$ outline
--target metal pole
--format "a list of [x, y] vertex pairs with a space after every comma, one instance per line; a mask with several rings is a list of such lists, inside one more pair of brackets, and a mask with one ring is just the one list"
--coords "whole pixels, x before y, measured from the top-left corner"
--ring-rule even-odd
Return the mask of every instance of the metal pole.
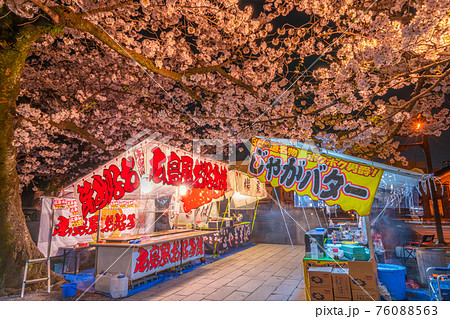
[[[50, 258], [51, 252], [52, 236], [54, 224], [54, 206], [53, 204], [54, 200], [52, 197], [51, 204], [51, 219], [49, 236], [49, 240], [47, 254], [47, 267], [48, 283], [47, 281], [48, 289], [48, 293], [50, 293], [51, 289], [51, 281], [50, 277], [51, 273], [51, 262]], [[41, 202], [41, 213], [42, 211], [42, 200]]]
[[255, 210], [253, 219], [251, 229], [251, 234], [253, 231], [254, 225], [256, 217], [256, 215], [258, 207], [259, 202], [259, 198], [258, 198], [255, 206]]
[[[52, 236], [54, 224], [54, 206], [53, 204], [54, 200], [52, 197], [51, 204], [51, 217], [50, 226], [49, 237], [48, 242], [47, 257], [50, 258], [51, 250]], [[42, 199], [41, 201], [41, 213], [42, 211]]]
[[[440, 213], [435, 186], [429, 181], [429, 183], [433, 208], [435, 223], [436, 231], [438, 239], [438, 244], [446, 244], [444, 238], [443, 233]], [[427, 135], [423, 134], [422, 137], [424, 142], [422, 143], [426, 159], [427, 165], [427, 170], [428, 174], [433, 174], [433, 169], [428, 137]]]
[[[100, 231], [101, 214], [101, 210], [99, 210], [97, 211], [98, 215], [98, 220], [97, 237], [96, 242], [99, 243]], [[94, 273], [94, 277], [95, 279], [97, 275], [98, 259], [98, 247], [95, 247], [95, 262]], [[75, 270], [76, 268], [76, 258], [75, 260]]]
[[370, 254], [370, 258], [374, 259], [374, 249], [371, 231], [370, 226], [370, 220], [368, 215], [362, 217], [364, 225], [367, 238], [367, 241]]

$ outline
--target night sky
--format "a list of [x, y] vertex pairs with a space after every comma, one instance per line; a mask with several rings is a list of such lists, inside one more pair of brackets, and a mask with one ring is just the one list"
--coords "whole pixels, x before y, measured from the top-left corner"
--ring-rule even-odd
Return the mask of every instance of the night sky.
[[[440, 134], [442, 135], [438, 137], [434, 136], [429, 136], [430, 151], [433, 163], [433, 167], [435, 170], [443, 167], [442, 161], [450, 161], [450, 129]], [[425, 162], [425, 156], [423, 151], [421, 147], [409, 147], [406, 151], [401, 153], [410, 161], [421, 161]], [[416, 137], [413, 137], [402, 139], [402, 144], [422, 143], [422, 139], [421, 135]]]

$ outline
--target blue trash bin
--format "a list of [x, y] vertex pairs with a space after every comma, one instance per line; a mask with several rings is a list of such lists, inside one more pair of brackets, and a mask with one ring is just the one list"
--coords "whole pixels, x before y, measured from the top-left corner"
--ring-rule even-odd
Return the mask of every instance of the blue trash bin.
[[62, 285], [63, 291], [63, 297], [65, 297], [66, 298], [75, 296], [77, 288], [77, 284], [75, 283], [68, 283]]
[[393, 300], [406, 300], [406, 267], [392, 264], [378, 264], [377, 269], [379, 281], [386, 287], [391, 296]]

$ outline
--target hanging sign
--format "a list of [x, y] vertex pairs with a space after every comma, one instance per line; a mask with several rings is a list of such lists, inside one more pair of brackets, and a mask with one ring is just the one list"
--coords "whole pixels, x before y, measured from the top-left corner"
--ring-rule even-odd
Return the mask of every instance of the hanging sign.
[[185, 186], [188, 192], [179, 199], [183, 205], [182, 209], [185, 213], [209, 203], [223, 196], [227, 190], [228, 185], [227, 183], [228, 171], [225, 166], [205, 159], [201, 160], [197, 159], [195, 160], [187, 153], [161, 146], [156, 146], [148, 149], [146, 158], [149, 158], [149, 181], [158, 184], [174, 186]]
[[[53, 200], [49, 198], [44, 198], [42, 202], [42, 206], [38, 247], [43, 254], [47, 254], [48, 244], [49, 238], [48, 234], [51, 233], [51, 249], [50, 256], [54, 256], [58, 254], [58, 249], [62, 247], [75, 245], [79, 243], [85, 243], [97, 240], [97, 230], [100, 230], [100, 239], [116, 237], [123, 235], [129, 235], [144, 231], [148, 227], [151, 220], [139, 220], [139, 211], [141, 211], [138, 201], [130, 200], [114, 200], [102, 209], [94, 213], [83, 217], [78, 212], [76, 200], [67, 198], [58, 198]], [[54, 225], [52, 229], [52, 217], [53, 215]], [[100, 226], [99, 223], [99, 213], [101, 217]]]
[[255, 178], [251, 178], [246, 174], [239, 171], [233, 171], [229, 173], [230, 182], [234, 188], [236, 192], [242, 195], [249, 196], [257, 198], [264, 198], [266, 195], [265, 184], [259, 180]]
[[[52, 235], [58, 237], [76, 237], [81, 240], [90, 241], [94, 238], [86, 238], [83, 236], [96, 236], [98, 225], [98, 212], [91, 216], [87, 216], [83, 218], [78, 215], [77, 210], [76, 202], [73, 200], [62, 199], [68, 204], [55, 210], [55, 219], [57, 220]], [[100, 231], [104, 237], [117, 237], [121, 232], [128, 233], [136, 227], [135, 205], [135, 201], [119, 201], [113, 200], [111, 204], [100, 210], [101, 218]], [[54, 203], [54, 207], [57, 207]]]
[[180, 200], [183, 204], [183, 210], [185, 214], [192, 210], [198, 208], [224, 196], [225, 192], [221, 190], [214, 190], [202, 189], [192, 188], [187, 191], [186, 195], [181, 196]]
[[[140, 177], [136, 170], [140, 168], [135, 166], [135, 159], [131, 156], [121, 159], [120, 166], [113, 164], [106, 168], [104, 168], [102, 173], [99, 172], [86, 180], [83, 180], [81, 184], [77, 185], [77, 197], [83, 218], [85, 218], [88, 214], [92, 214], [108, 205], [114, 200], [118, 200], [124, 197], [126, 193], [131, 193], [138, 189], [140, 185]], [[138, 160], [138, 165], [140, 161]]]
[[364, 216], [369, 214], [377, 189], [383, 173], [382, 169], [352, 161], [321, 154], [286, 145], [273, 144], [269, 141], [253, 137], [248, 172], [249, 176], [257, 177], [260, 181], [269, 183], [275, 187], [281, 186], [286, 191], [294, 191], [301, 196], [308, 195], [314, 200], [324, 200], [329, 206], [338, 205], [344, 210], [355, 210], [359, 215]]
[[227, 168], [206, 160], [199, 161], [199, 160], [194, 161], [193, 157], [186, 155], [182, 155], [174, 151], [163, 151], [162, 147], [157, 146], [149, 150], [149, 162], [150, 166], [149, 171], [149, 180], [157, 184], [171, 185], [176, 186], [183, 185], [187, 187], [202, 189], [227, 191]]

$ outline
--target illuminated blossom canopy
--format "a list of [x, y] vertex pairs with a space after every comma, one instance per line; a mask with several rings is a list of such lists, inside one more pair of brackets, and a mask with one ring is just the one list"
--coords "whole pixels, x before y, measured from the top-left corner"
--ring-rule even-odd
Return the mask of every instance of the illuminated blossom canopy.
[[13, 14], [23, 24], [50, 26], [49, 32], [45, 32], [32, 46], [22, 73], [16, 113], [21, 121], [15, 132], [14, 144], [20, 152], [18, 169], [22, 183], [27, 184], [36, 176], [59, 178], [85, 173], [124, 148], [127, 140], [145, 129], [169, 135], [177, 146], [189, 149], [187, 141], [193, 138], [248, 138], [254, 135], [312, 140], [320, 145], [358, 156], [402, 159], [397, 150], [396, 136], [419, 134], [413, 129], [419, 117], [424, 133], [438, 135], [450, 125], [445, 99], [450, 87], [450, 1], [434, 0], [340, 0], [275, 0], [268, 0], [259, 6], [246, 6], [234, 0], [146, 0], [136, 1], [102, 0], [52, 1], [0, 0], [1, 19], [5, 20]]

